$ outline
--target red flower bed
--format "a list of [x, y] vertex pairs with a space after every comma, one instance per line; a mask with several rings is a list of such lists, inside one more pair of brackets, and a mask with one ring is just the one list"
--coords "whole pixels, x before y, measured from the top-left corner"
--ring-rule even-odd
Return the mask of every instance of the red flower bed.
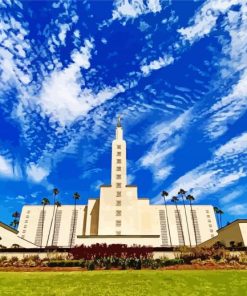
[[76, 247], [72, 248], [70, 251], [74, 259], [81, 259], [90, 260], [94, 259], [110, 257], [121, 258], [135, 258], [140, 259], [140, 258], [144, 259], [148, 258], [152, 255], [153, 251], [153, 247], [141, 246], [137, 246], [139, 245], [128, 247], [127, 245], [123, 244], [109, 244], [111, 245], [103, 244], [92, 244], [94, 245], [88, 246], [83, 245]]

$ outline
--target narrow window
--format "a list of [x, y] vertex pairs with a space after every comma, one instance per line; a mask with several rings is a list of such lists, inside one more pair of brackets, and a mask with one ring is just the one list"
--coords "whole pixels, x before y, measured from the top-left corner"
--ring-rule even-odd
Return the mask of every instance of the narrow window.
[[121, 149], [121, 145], [117, 145], [117, 149]]
[[121, 152], [117, 152], [117, 156], [121, 156]]
[[116, 220], [116, 227], [120, 227], [121, 225], [121, 220]]
[[116, 201], [116, 206], [121, 206], [121, 201], [119, 200]]
[[121, 175], [116, 175], [117, 180], [118, 179], [121, 179]]
[[117, 159], [117, 163], [120, 164], [121, 164], [121, 159]]
[[121, 197], [121, 191], [117, 191], [117, 197]]
[[121, 216], [121, 210], [117, 210], [116, 212], [116, 216]]
[[117, 171], [121, 171], [121, 167], [118, 166], [117, 169]]
[[116, 187], [119, 188], [121, 188], [121, 183], [116, 183]]

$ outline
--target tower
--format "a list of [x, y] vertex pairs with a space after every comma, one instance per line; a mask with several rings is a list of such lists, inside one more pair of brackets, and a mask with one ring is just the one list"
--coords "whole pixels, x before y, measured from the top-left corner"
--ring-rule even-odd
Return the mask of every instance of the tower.
[[124, 139], [123, 138], [123, 130], [121, 124], [121, 119], [119, 115], [116, 130], [116, 138], [113, 140], [112, 145], [112, 155], [111, 176], [111, 186], [118, 191], [122, 191], [122, 189], [126, 187], [127, 182], [126, 169], [126, 143]]

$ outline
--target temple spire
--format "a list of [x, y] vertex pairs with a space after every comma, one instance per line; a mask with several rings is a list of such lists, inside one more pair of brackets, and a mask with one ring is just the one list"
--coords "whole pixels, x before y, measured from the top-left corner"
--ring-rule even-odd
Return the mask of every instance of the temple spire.
[[121, 116], [119, 114], [118, 118], [117, 127], [122, 127], [121, 124]]

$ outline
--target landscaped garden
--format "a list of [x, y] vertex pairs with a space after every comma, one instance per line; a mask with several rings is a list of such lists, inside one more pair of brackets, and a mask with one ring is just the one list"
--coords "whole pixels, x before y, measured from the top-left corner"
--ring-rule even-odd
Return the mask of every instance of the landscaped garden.
[[39, 296], [43, 295], [48, 296], [78, 296], [82, 295], [113, 296], [129, 295], [134, 296], [176, 295], [180, 296], [187, 295], [191, 296], [202, 295], [221, 295], [242, 296], [247, 295], [247, 271], [233, 271], [191, 270], [176, 271], [168, 270], [164, 271], [152, 270], [127, 270], [123, 271], [101, 271], [69, 272], [0, 272], [0, 296], [11, 296], [15, 295], [22, 296]]

